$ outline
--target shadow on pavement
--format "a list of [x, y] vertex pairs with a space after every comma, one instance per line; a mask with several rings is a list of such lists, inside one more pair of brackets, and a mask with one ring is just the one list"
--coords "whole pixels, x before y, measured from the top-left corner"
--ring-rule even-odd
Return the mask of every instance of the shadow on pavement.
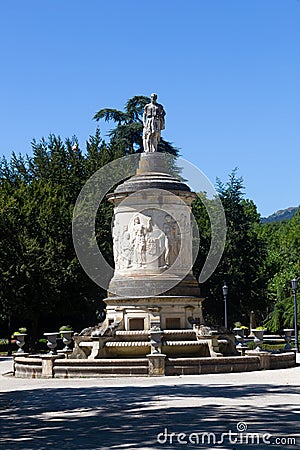
[[[238, 421], [247, 424], [249, 433], [268, 433], [279, 436], [294, 436], [299, 430], [299, 410], [290, 405], [274, 401], [274, 395], [299, 394], [298, 386], [241, 385], [243, 386], [186, 384], [187, 385], [139, 387], [135, 386], [117, 387], [98, 387], [35, 389], [0, 394], [0, 448], [5, 450], [54, 449], [142, 449], [198, 448], [249, 449], [275, 447], [265, 444], [256, 445], [244, 444], [229, 445], [199, 444], [181, 444], [172, 438], [172, 445], [169, 437], [166, 443], [157, 443], [157, 435], [167, 429], [169, 433], [215, 433], [218, 437], [230, 429], [235, 433]], [[260, 407], [252, 405], [256, 398], [256, 404], [266, 404]], [[298, 448], [286, 445], [278, 448]], [[272, 402], [268, 402], [268, 398], [272, 398]], [[161, 441], [165, 440], [161, 434]]]

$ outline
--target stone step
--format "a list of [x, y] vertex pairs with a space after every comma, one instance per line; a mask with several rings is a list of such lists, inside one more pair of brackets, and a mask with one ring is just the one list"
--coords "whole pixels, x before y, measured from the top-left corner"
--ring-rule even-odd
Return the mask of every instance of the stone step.
[[150, 333], [146, 330], [130, 330], [126, 331], [122, 330], [116, 331], [116, 336], [122, 336], [120, 337], [129, 336], [148, 336], [148, 333]]
[[105, 345], [107, 347], [149, 347], [150, 345], [150, 341], [109, 341], [110, 342], [106, 342]]
[[191, 341], [187, 340], [184, 340], [180, 341], [163, 341], [163, 345], [168, 346], [196, 346], [209, 345], [207, 344], [211, 341], [207, 340], [201, 340], [199, 341], [195, 340]]
[[168, 330], [163, 330], [164, 335], [178, 335], [182, 336], [187, 335], [196, 335], [195, 331], [192, 329], [184, 329], [172, 330], [166, 329]]
[[165, 375], [193, 375], [205, 373], [216, 373], [239, 372], [259, 370], [260, 366], [259, 357], [255, 356], [249, 357], [250, 356], [245, 357], [237, 356], [238, 357], [205, 358], [201, 357], [185, 358], [168, 358], [166, 361], [166, 368]]
[[166, 341], [170, 342], [171, 341], [179, 341], [184, 342], [182, 341], [191, 342], [197, 342], [197, 337], [195, 331], [191, 329], [189, 330], [185, 329], [183, 330], [164, 330], [164, 332], [162, 338], [164, 342]]
[[92, 360], [80, 359], [56, 360], [54, 367], [54, 376], [61, 377], [86, 377], [109, 376], [148, 376], [148, 358], [123, 358], [117, 359], [118, 358], [108, 359], [98, 359]]
[[[121, 366], [123, 367], [128, 366], [132, 367], [133, 366], [148, 366], [148, 358], [118, 358], [84, 359], [72, 359], [68, 358], [68, 365], [84, 366], [84, 367], [88, 366], [91, 367], [96, 366], [94, 367], [102, 366], [100, 367], [109, 366]], [[55, 365], [59, 366], [63, 366], [66, 360], [62, 359], [63, 360], [56, 360]]]
[[83, 377], [112, 376], [148, 376], [148, 366], [136, 366], [131, 367], [127, 366], [100, 366], [87, 367], [79, 366], [54, 366], [54, 376], [61, 377]]

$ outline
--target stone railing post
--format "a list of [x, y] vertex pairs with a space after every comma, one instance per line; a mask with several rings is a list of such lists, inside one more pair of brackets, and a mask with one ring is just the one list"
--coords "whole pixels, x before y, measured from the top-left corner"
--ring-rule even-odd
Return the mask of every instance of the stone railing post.
[[56, 356], [47, 354], [49, 355], [41, 356], [42, 364], [42, 378], [53, 378], [54, 376], [54, 361], [56, 358]]
[[261, 369], [266, 369], [264, 370], [270, 369], [270, 367], [271, 353], [262, 351], [258, 353], [258, 355], [260, 358], [260, 363]]
[[49, 354], [43, 355], [41, 355], [42, 365], [42, 372], [41, 377], [44, 378], [54, 378], [54, 370], [55, 360], [58, 359], [63, 359], [64, 355], [63, 354], [59, 355], [52, 355], [48, 353]]
[[271, 353], [264, 351], [250, 350], [248, 350], [245, 352], [246, 356], [258, 356], [260, 361], [260, 369], [261, 369], [265, 370], [270, 369], [271, 361]]

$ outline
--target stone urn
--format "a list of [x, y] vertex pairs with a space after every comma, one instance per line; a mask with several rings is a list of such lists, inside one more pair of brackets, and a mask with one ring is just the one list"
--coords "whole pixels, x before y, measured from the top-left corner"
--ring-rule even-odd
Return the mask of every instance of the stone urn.
[[284, 333], [285, 333], [284, 337], [286, 342], [284, 349], [287, 350], [291, 350], [292, 348], [291, 344], [290, 343], [292, 339], [292, 334], [294, 331], [294, 329], [283, 329]]
[[63, 343], [65, 346], [63, 349], [64, 352], [70, 352], [72, 351], [69, 347], [72, 341], [72, 333], [74, 333], [70, 330], [65, 330], [67, 331], [60, 331], [60, 334], [62, 338]]
[[56, 349], [57, 345], [57, 340], [59, 333], [57, 332], [52, 332], [50, 333], [46, 333], [42, 334], [47, 338], [47, 345], [49, 349], [49, 354], [54, 355], [58, 354], [57, 353]]
[[254, 335], [254, 342], [256, 345], [255, 351], [259, 352], [260, 350], [261, 352], [261, 348], [260, 346], [263, 342], [263, 338], [265, 330], [263, 329], [257, 329], [253, 328], [252, 331]]
[[17, 346], [19, 347], [17, 352], [18, 354], [23, 353], [24, 353], [24, 351], [22, 347], [25, 345], [25, 336], [27, 336], [27, 334], [25, 333], [16, 333], [15, 335], [14, 333], [14, 338], [16, 341]]
[[160, 353], [161, 343], [161, 338], [163, 333], [161, 329], [160, 329], [153, 328], [149, 330], [149, 335], [151, 347], [151, 353], [154, 354]]
[[244, 338], [245, 329], [237, 327], [232, 330], [235, 332], [235, 338], [237, 342], [237, 347], [239, 347], [243, 346]]

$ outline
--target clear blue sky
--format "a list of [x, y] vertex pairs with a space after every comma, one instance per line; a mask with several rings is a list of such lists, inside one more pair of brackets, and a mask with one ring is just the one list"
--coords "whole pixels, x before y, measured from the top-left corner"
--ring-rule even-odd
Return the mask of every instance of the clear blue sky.
[[64, 138], [76, 135], [83, 149], [88, 136], [94, 133], [97, 124], [91, 118], [98, 109], [105, 107], [122, 108], [129, 97], [157, 92], [167, 112], [164, 137], [180, 148], [182, 157], [194, 163], [214, 182], [217, 176], [224, 181], [236, 165], [244, 179], [247, 197], [253, 199], [262, 215], [268, 215], [281, 208], [299, 205], [300, 129], [300, 0], [163, 0], [154, 2], [137, 0], [11, 0], [0, 2], [0, 37], [1, 59], [0, 84], [1, 93], [0, 126], [0, 154], [8, 156], [13, 152], [30, 153], [32, 140], [54, 133]]

